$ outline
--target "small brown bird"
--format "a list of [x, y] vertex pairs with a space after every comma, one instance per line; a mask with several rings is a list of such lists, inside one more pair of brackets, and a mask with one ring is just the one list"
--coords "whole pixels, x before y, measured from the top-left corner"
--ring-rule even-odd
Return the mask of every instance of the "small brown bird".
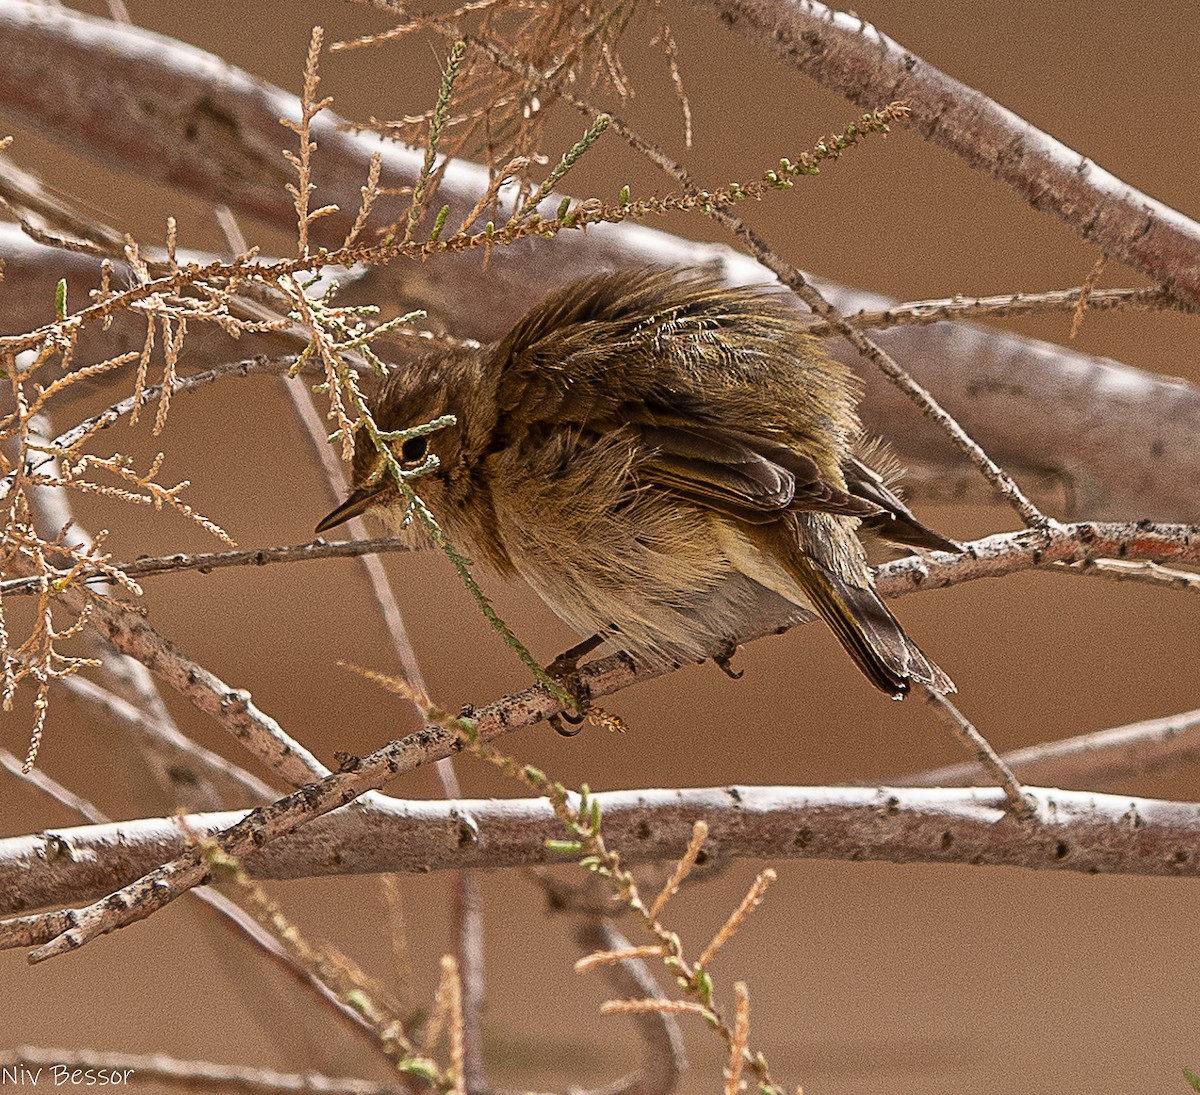
[[[820, 615], [873, 685], [900, 698], [915, 680], [947, 693], [955, 686], [911, 641], [876, 592], [857, 530], [864, 522], [889, 539], [919, 547], [958, 551], [958, 546], [921, 525], [881, 477], [864, 462], [853, 375], [806, 334], [782, 294], [767, 287], [726, 288], [707, 275], [666, 269], [592, 276], [551, 293], [496, 346], [440, 351], [388, 378], [375, 401], [377, 425], [385, 431], [409, 428], [452, 413], [457, 424], [397, 443], [395, 457], [410, 469], [436, 454], [438, 465], [413, 483], [451, 541], [502, 573], [521, 575], [559, 616], [584, 635], [596, 635], [642, 662], [659, 665], [711, 657], [723, 665], [752, 624], [768, 621], [776, 627]], [[404, 523], [406, 504], [372, 444], [360, 441], [355, 452], [352, 493], [316, 529], [320, 533], [364, 511], [381, 518], [418, 546], [429, 541], [419, 522]]]

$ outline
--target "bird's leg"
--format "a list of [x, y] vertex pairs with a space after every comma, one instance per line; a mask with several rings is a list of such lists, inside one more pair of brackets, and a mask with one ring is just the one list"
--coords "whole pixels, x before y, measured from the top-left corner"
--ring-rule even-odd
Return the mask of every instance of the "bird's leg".
[[744, 676], [744, 670], [735, 670], [731, 664], [731, 660], [737, 649], [737, 643], [731, 641], [722, 649], [711, 656], [714, 663], [725, 675], [734, 680], [741, 680]]
[[[605, 636], [597, 633], [582, 641], [556, 657], [546, 670], [548, 675], [561, 683], [575, 700], [577, 713], [573, 715], [565, 712], [552, 716], [548, 720], [558, 734], [565, 737], [577, 735], [586, 716], [588, 701], [580, 698], [580, 683], [578, 679], [578, 662], [605, 641]], [[573, 728], [569, 730], [563, 725], [564, 721]]]
[[600, 633], [596, 633], [559, 655], [555, 659], [546, 669], [548, 675], [557, 679], [568, 677], [577, 672], [579, 661], [598, 647], [604, 642], [606, 637]]

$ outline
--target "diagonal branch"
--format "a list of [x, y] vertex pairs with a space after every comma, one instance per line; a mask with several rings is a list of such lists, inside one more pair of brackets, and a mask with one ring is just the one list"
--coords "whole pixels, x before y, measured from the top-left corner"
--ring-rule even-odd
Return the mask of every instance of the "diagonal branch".
[[[1023, 779], [1059, 786], [1091, 787], [1129, 776], [1153, 772], [1200, 758], [1200, 709], [1163, 718], [1153, 719], [1032, 746], [1005, 754], [1002, 759]], [[975, 782], [983, 775], [983, 766], [974, 763], [952, 765], [899, 777], [891, 782], [903, 786], [965, 786]]]
[[866, 107], [901, 99], [909, 104], [916, 129], [927, 139], [955, 153], [969, 165], [1010, 186], [1034, 208], [1054, 213], [1089, 243], [1171, 289], [1186, 306], [1200, 309], [1200, 224], [1134, 188], [977, 91], [942, 72], [855, 15], [837, 12], [813, 0], [705, 0], [723, 22], [825, 86]]

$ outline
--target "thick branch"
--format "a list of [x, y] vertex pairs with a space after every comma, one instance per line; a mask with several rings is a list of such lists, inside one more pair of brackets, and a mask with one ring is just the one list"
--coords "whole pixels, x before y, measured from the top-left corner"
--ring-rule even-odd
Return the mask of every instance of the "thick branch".
[[[603, 811], [605, 840], [628, 861], [673, 859], [687, 846], [695, 819], [704, 818], [709, 826], [708, 856], [1003, 865], [1071, 871], [1193, 877], [1200, 874], [1200, 805], [1025, 786], [1038, 818], [1031, 826], [1013, 820], [999, 789], [944, 788], [728, 787], [700, 789], [619, 791], [595, 795]], [[463, 868], [508, 868], [564, 862], [562, 855], [547, 850], [545, 840], [562, 837], [562, 827], [545, 798], [459, 802], [403, 801], [333, 814], [254, 854], [244, 865], [258, 879], [280, 879], [381, 872], [417, 872]], [[150, 818], [131, 822], [57, 830], [0, 840], [0, 910], [6, 914], [88, 900], [188, 850], [189, 842], [175, 819]], [[188, 816], [184, 821], [192, 832], [224, 833], [247, 815], [229, 812]], [[461, 840], [460, 816], [467, 811], [479, 829], [475, 840]], [[10, 937], [9, 946], [36, 941]]]
[[914, 125], [927, 139], [954, 152], [972, 167], [1012, 187], [1035, 209], [1050, 211], [1103, 253], [1117, 258], [1170, 289], [1189, 307], [1200, 308], [1200, 225], [1118, 179], [978, 91], [941, 72], [857, 16], [834, 11], [814, 0], [706, 0], [724, 22], [827, 87], [866, 107], [901, 99], [910, 105]]

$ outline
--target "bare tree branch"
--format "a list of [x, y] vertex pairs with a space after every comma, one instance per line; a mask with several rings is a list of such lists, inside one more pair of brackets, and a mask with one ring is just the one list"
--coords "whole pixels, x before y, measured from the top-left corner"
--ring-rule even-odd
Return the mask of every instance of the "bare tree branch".
[[[697, 817], [710, 826], [705, 851], [710, 858], [824, 859], [1015, 866], [1096, 873], [1190, 877], [1200, 876], [1200, 805], [1039, 787], [1024, 786], [1036, 820], [1028, 825], [1012, 819], [1000, 788], [733, 787], [605, 792], [595, 796], [603, 811], [605, 838], [629, 862], [675, 859], [688, 844]], [[546, 799], [464, 800], [479, 828], [475, 843], [446, 838], [457, 831], [456, 804], [419, 800], [338, 813], [315, 822], [296, 835], [263, 848], [244, 865], [256, 878], [285, 879], [368, 873], [530, 866], [565, 862], [545, 842], [562, 836], [561, 825]], [[40, 906], [78, 902], [106, 892], [116, 883], [188, 850], [188, 839], [171, 819], [149, 818], [131, 822], [63, 829], [0, 840], [0, 910], [12, 914]], [[35, 917], [3, 924], [0, 945], [12, 947], [44, 943], [46, 922]], [[247, 815], [229, 812], [186, 817], [187, 827], [197, 833], [229, 834]]]
[[[1155, 526], [1145, 521], [1136, 525], [1085, 524], [1006, 534], [973, 543], [963, 554], [933, 553], [924, 558], [902, 559], [880, 568], [879, 588], [886, 594], [942, 586], [1044, 564], [1100, 556], [1195, 562], [1200, 558], [1200, 529], [1188, 526]], [[214, 838], [222, 853], [239, 860], [414, 767], [448, 756], [461, 747], [457, 732], [432, 724], [412, 736], [391, 743], [281, 800], [251, 812]], [[30, 957], [36, 962], [71, 951], [104, 934], [148, 916], [206, 880], [209, 871], [203, 853], [193, 847], [88, 908], [10, 923], [0, 931], [0, 947], [40, 943]], [[482, 744], [563, 711], [563, 704], [539, 686], [495, 702], [471, 716], [474, 738]], [[620, 654], [583, 667], [578, 684], [584, 698], [604, 695], [661, 673], [638, 668]], [[756, 635], [777, 631], [782, 621], [765, 619], [756, 622]], [[244, 696], [236, 696], [239, 718], [251, 708]], [[291, 766], [302, 761], [293, 754], [282, 754]], [[121, 632], [116, 631], [112, 639], [120, 646]], [[95, 614], [105, 620], [102, 604]]]
[[[675, 1016], [661, 1011], [628, 1015], [637, 1028], [642, 1046], [640, 1069], [634, 1074], [586, 1095], [667, 1095], [677, 1087], [687, 1066], [683, 1038]], [[619, 963], [602, 965], [601, 971], [618, 997], [657, 997], [662, 993], [647, 963], [640, 958], [630, 958]], [[591, 913], [574, 914], [576, 942], [584, 953], [629, 950], [630, 943], [608, 918]]]
[[972, 167], [1010, 186], [1034, 208], [1052, 212], [1102, 253], [1116, 257], [1172, 291], [1191, 308], [1200, 307], [1200, 224], [1127, 184], [988, 98], [985, 94], [946, 75], [857, 16], [833, 10], [813, 0], [705, 0], [722, 21], [825, 86], [866, 107], [901, 99], [909, 104], [917, 130], [929, 140], [954, 152]]
[[[1093, 787], [1200, 759], [1200, 709], [1163, 718], [1153, 719], [1032, 746], [1005, 754], [1002, 759], [1022, 778], [1042, 784], [1061, 786]], [[973, 763], [952, 765], [899, 777], [890, 783], [903, 786], [966, 786], [978, 781], [983, 774], [983, 766]]]
[[79, 1069], [82, 1085], [88, 1072], [97, 1075], [102, 1072], [111, 1078], [109, 1082], [120, 1086], [151, 1081], [180, 1088], [245, 1095], [286, 1095], [293, 1092], [302, 1095], [394, 1095], [397, 1087], [359, 1079], [327, 1076], [313, 1073], [295, 1074], [242, 1066], [225, 1065], [207, 1061], [188, 1061], [157, 1054], [148, 1055], [88, 1050], [25, 1046], [10, 1051], [0, 1051], [0, 1067], [15, 1069], [19, 1066], [46, 1073], [34, 1082], [57, 1080], [56, 1068], [65, 1069], [63, 1084], [70, 1084], [70, 1074]]

